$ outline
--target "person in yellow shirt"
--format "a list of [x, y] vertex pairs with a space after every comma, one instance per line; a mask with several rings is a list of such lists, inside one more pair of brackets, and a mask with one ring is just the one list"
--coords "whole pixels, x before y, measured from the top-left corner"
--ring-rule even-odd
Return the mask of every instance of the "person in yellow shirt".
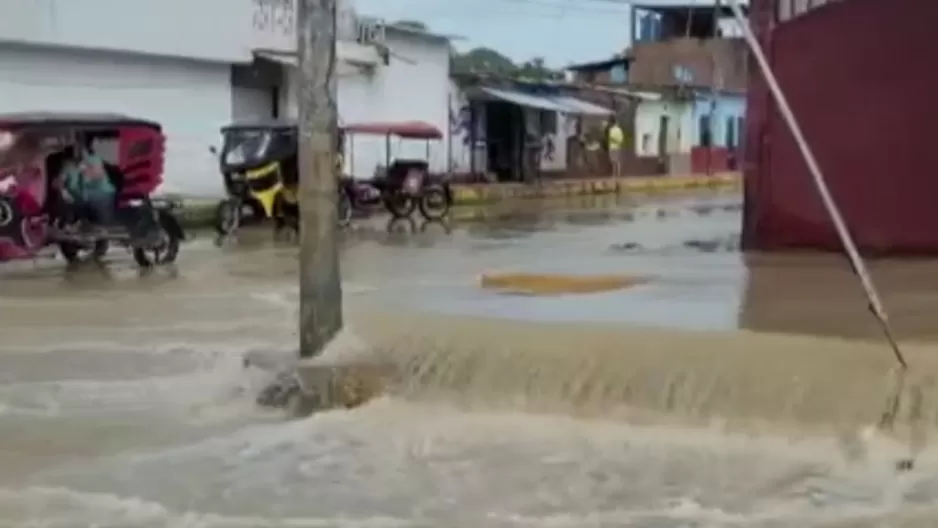
[[625, 135], [621, 127], [619, 126], [614, 117], [610, 117], [607, 124], [606, 135], [610, 163], [613, 172], [613, 176], [620, 178], [621, 174], [622, 153], [625, 143]]

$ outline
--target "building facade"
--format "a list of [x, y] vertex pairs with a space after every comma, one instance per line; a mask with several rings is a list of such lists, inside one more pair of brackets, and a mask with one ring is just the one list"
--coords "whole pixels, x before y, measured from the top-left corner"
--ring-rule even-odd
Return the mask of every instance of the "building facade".
[[735, 150], [741, 148], [744, 133], [745, 103], [745, 95], [736, 93], [713, 93], [699, 92], [695, 94], [693, 103], [692, 116], [696, 131], [694, 142], [696, 146], [711, 146]]
[[631, 111], [619, 116], [628, 120], [621, 125], [631, 128], [637, 168], [655, 167], [656, 172], [678, 173], [719, 171], [730, 168], [743, 143], [740, 138], [745, 111], [748, 54], [744, 40], [736, 37], [725, 10], [717, 10], [712, 2], [649, 2], [632, 5], [636, 40], [628, 50], [610, 59], [572, 67], [578, 82], [628, 88], [635, 94]]
[[695, 105], [692, 99], [669, 97], [665, 96], [655, 100], [637, 100], [636, 105], [634, 126], [635, 154], [641, 157], [653, 157], [677, 155], [689, 153], [694, 144], [696, 137], [694, 114]]
[[584, 119], [606, 119], [613, 114], [613, 110], [585, 100], [579, 90], [563, 83], [527, 81], [460, 74], [453, 79], [450, 96], [451, 136], [450, 150], [451, 172], [458, 179], [516, 182], [532, 182], [546, 177], [571, 176], [571, 142], [576, 139], [578, 124]]
[[[391, 138], [390, 157], [429, 159], [430, 171], [440, 173], [448, 171], [450, 68], [450, 37], [408, 27], [399, 27], [356, 16], [351, 9], [346, 18], [349, 25], [340, 31], [337, 53], [339, 60], [336, 73], [339, 125], [369, 122], [423, 121], [437, 127], [444, 135], [444, 140], [427, 142]], [[258, 63], [254, 67], [274, 63], [280, 66], [280, 74], [259, 74], [257, 78], [282, 79], [278, 87], [280, 117], [295, 118], [298, 112], [295, 94], [297, 61], [293, 33], [276, 40], [267, 41], [263, 50], [256, 52]], [[360, 178], [371, 178], [386, 162], [388, 148], [384, 137], [354, 135], [347, 140], [344, 173]]]

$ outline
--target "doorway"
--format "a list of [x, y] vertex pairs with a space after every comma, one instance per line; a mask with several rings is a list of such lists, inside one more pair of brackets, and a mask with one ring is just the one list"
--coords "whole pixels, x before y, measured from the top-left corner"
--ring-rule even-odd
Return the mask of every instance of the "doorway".
[[488, 169], [496, 174], [498, 181], [518, 181], [523, 176], [520, 172], [522, 157], [523, 124], [521, 107], [513, 104], [504, 102], [487, 102], [485, 109], [486, 123], [485, 125]]
[[659, 122], [658, 149], [658, 157], [666, 157], [668, 153], [668, 142], [670, 122], [670, 116], [662, 115]]

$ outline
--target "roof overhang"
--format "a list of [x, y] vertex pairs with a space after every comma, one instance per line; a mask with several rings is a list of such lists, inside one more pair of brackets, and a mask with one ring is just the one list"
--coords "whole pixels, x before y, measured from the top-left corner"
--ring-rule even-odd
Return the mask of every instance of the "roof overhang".
[[[339, 62], [358, 67], [374, 67], [384, 62], [380, 53], [375, 46], [364, 45], [357, 42], [338, 40], [336, 44], [336, 57]], [[290, 67], [298, 67], [298, 56], [296, 52], [290, 51], [256, 50], [254, 56]]]
[[585, 72], [601, 70], [605, 70], [618, 65], [627, 65], [631, 60], [631, 58], [623, 55], [619, 55], [608, 59], [589, 62], [571, 64], [566, 67], [565, 70], [573, 72]]
[[590, 86], [589, 89], [600, 92], [615, 95], [617, 95], [642, 101], [658, 101], [663, 99], [663, 94], [656, 92], [646, 91], [608, 86]]
[[610, 116], [614, 114], [612, 110], [592, 103], [568, 96], [556, 96], [551, 98], [555, 102], [570, 109], [566, 113], [579, 115], [594, 116]]
[[479, 87], [483, 99], [498, 100], [515, 104], [522, 107], [560, 112], [565, 112], [566, 108], [545, 97], [539, 96], [519, 91], [488, 87]]
[[549, 95], [533, 94], [520, 91], [489, 87], [478, 87], [482, 99], [495, 100], [500, 100], [524, 107], [575, 115], [606, 116], [612, 115], [613, 111], [595, 104], [584, 101], [571, 96], [563, 95]]

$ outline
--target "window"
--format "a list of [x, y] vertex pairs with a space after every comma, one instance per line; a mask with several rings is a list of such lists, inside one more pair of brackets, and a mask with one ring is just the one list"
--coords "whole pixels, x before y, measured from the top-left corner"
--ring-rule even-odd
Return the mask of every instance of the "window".
[[627, 82], [627, 73], [626, 68], [624, 64], [620, 64], [611, 68], [610, 73], [610, 83], [623, 84]]
[[712, 146], [712, 135], [710, 117], [708, 116], [701, 116], [699, 119], [698, 131], [699, 130], [698, 142], [699, 146], [708, 147]]

